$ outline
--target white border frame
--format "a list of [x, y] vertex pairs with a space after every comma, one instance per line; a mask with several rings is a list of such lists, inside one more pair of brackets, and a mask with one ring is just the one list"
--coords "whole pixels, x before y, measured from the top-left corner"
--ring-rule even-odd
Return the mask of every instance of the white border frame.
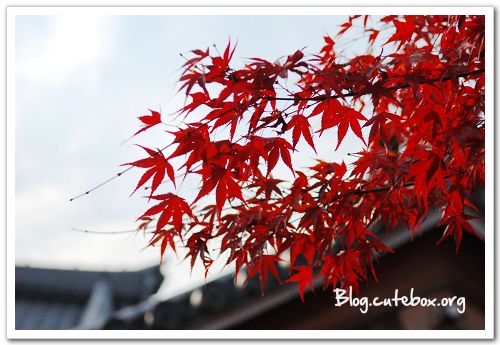
[[[280, 7], [275, 5], [267, 7], [252, 7], [248, 6], [232, 7], [70, 7], [7, 7], [6, 15], [7, 61], [6, 73], [7, 89], [7, 173], [6, 199], [7, 217], [7, 273], [6, 277], [7, 289], [7, 338], [12, 339], [194, 339], [374, 339], [491, 339], [494, 335], [494, 175], [494, 106], [493, 102], [494, 74], [493, 56], [494, 52], [494, 7], [310, 7], [301, 5], [294, 7]], [[352, 330], [284, 330], [218, 330], [214, 331], [198, 330], [146, 330], [142, 331], [132, 330], [67, 330], [63, 331], [49, 330], [15, 330], [14, 270], [15, 266], [15, 104], [15, 16], [20, 15], [74, 15], [83, 16], [91, 14], [106, 15], [338, 15], [361, 14], [383, 15], [392, 14], [468, 14], [485, 15], [486, 23], [486, 71], [486, 114], [486, 171], [485, 206], [485, 330], [438, 330], [434, 331], [392, 330], [366, 330], [361, 332]]]

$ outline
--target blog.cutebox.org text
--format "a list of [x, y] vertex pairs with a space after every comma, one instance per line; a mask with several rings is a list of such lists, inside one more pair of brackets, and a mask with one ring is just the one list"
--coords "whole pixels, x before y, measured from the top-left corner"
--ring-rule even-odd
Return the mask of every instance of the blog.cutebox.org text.
[[398, 307], [402, 306], [411, 307], [455, 307], [458, 313], [463, 314], [466, 308], [466, 304], [465, 297], [457, 297], [457, 296], [438, 298], [428, 298], [415, 295], [413, 287], [410, 291], [409, 295], [400, 295], [398, 289], [394, 289], [394, 296], [392, 297], [383, 298], [375, 297], [371, 299], [367, 297], [357, 297], [353, 295], [352, 288], [351, 286], [348, 290], [337, 288], [334, 291], [335, 307], [340, 307], [347, 304], [351, 307], [359, 308], [360, 312], [364, 314], [368, 312], [370, 307]]

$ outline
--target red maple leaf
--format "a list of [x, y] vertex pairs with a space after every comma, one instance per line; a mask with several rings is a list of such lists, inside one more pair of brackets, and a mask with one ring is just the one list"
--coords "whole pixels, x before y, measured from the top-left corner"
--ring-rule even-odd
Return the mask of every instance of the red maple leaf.
[[286, 282], [299, 282], [299, 287], [300, 297], [303, 302], [304, 300], [304, 293], [305, 289], [308, 285], [314, 292], [313, 279], [313, 271], [311, 267], [307, 266], [295, 266], [294, 268], [297, 272], [290, 277]]
[[130, 165], [141, 168], [145, 168], [147, 169], [140, 179], [137, 185], [132, 194], [136, 192], [139, 188], [152, 178], [151, 190], [150, 195], [152, 195], [162, 182], [164, 179], [166, 173], [170, 179], [175, 186], [175, 178], [174, 171], [172, 166], [165, 157], [162, 152], [158, 149], [155, 151], [151, 149], [138, 145], [146, 151], [149, 155], [149, 157], [142, 159], [138, 160], [134, 162], [123, 164], [124, 165]]
[[302, 115], [295, 115], [292, 119], [288, 124], [288, 129], [293, 129], [293, 147], [294, 149], [302, 135], [306, 141], [313, 149], [316, 152], [311, 132], [311, 127], [306, 117]]
[[365, 145], [367, 145], [363, 137], [360, 124], [359, 125], [359, 120], [367, 120], [365, 116], [359, 112], [353, 109], [348, 109], [340, 115], [338, 126], [338, 142], [335, 150], [337, 150], [342, 142], [346, 134], [349, 126], [356, 136], [362, 140]]
[[151, 115], [143, 115], [138, 117], [140, 121], [144, 124], [142, 128], [135, 132], [133, 136], [135, 136], [140, 133], [147, 130], [152, 127], [162, 122], [161, 119], [161, 115], [159, 112], [148, 109], [151, 113]]
[[416, 28], [413, 22], [408, 20], [404, 22], [395, 20], [393, 22], [396, 28], [395, 33], [386, 41], [384, 45], [395, 41], [399, 41], [398, 49], [405, 43], [411, 40], [412, 36], [416, 32]]
[[146, 217], [150, 217], [155, 215], [160, 214], [156, 226], [156, 231], [160, 232], [167, 224], [171, 223], [174, 229], [179, 233], [181, 232], [183, 225], [183, 216], [186, 215], [190, 218], [196, 219], [188, 203], [182, 198], [172, 193], [168, 193], [154, 196], [150, 199], [162, 201], [161, 202], [147, 210], [139, 219]]
[[276, 165], [280, 156], [285, 164], [289, 167], [292, 173], [295, 173], [292, 165], [291, 156], [289, 151], [293, 149], [292, 145], [284, 139], [279, 137], [277, 138], [271, 138], [267, 139], [267, 143], [265, 144], [264, 148], [268, 153], [268, 170], [267, 175], [269, 175], [272, 170]]
[[279, 278], [279, 273], [276, 266], [277, 262], [282, 261], [277, 255], [263, 255], [253, 264], [248, 267], [248, 279], [254, 276], [258, 273], [260, 273], [260, 278], [262, 293], [268, 277], [269, 272], [281, 283], [280, 276]]

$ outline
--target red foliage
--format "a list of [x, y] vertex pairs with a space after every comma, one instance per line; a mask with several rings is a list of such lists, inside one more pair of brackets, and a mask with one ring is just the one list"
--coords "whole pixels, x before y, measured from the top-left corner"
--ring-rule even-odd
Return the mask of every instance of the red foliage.
[[[172, 131], [174, 151], [167, 157], [160, 151], [145, 148], [150, 157], [128, 164], [146, 169], [135, 190], [152, 180], [149, 199], [159, 201], [139, 218], [143, 223], [158, 215], [152, 244], [161, 241], [162, 256], [168, 244], [175, 250], [174, 238], [184, 239], [193, 266], [199, 256], [207, 271], [218, 253], [227, 253], [227, 264], [234, 264], [237, 272], [246, 266], [249, 278], [259, 273], [263, 286], [270, 274], [279, 279], [276, 263], [283, 260], [290, 265], [288, 282], [298, 282], [302, 298], [306, 286], [313, 287], [313, 276], [323, 277], [324, 287], [352, 286], [355, 290], [370, 272], [376, 279], [373, 264], [375, 253], [391, 252], [373, 231], [374, 224], [381, 224], [388, 232], [397, 226], [404, 226], [414, 232], [431, 210], [442, 210], [441, 224], [444, 237], [453, 237], [458, 249], [463, 231], [475, 233], [469, 222], [474, 208], [470, 200], [475, 187], [484, 185], [485, 172], [484, 151], [484, 16], [387, 16], [382, 19], [354, 16], [341, 26], [339, 36], [351, 31], [354, 22], [360, 20], [367, 35], [367, 45], [374, 49], [384, 47], [379, 55], [366, 54], [347, 59], [338, 55], [333, 38], [325, 37], [325, 44], [317, 55], [307, 56], [300, 50], [275, 63], [259, 58], [252, 58], [241, 68], [230, 66], [235, 48], [228, 44], [222, 55], [209, 49], [192, 51], [183, 67], [180, 87], [191, 101], [178, 112], [184, 116], [184, 125]], [[337, 150], [350, 130], [364, 143], [364, 149], [356, 154], [357, 159], [350, 165], [319, 160], [307, 171], [298, 171], [291, 160], [296, 146], [302, 139], [315, 151], [316, 133], [337, 132], [337, 143], [330, 149]], [[184, 164], [175, 170], [185, 169], [183, 175], [199, 174], [201, 183], [197, 197], [190, 203], [173, 193], [153, 195], [167, 175], [173, 183], [175, 179], [171, 160], [184, 156]], [[280, 160], [293, 172], [294, 180], [289, 183], [272, 177], [271, 173]], [[153, 111], [151, 116], [139, 117], [145, 126], [135, 134], [160, 123], [160, 115]], [[206, 196], [213, 194], [216, 204], [199, 207]], [[287, 77], [294, 87], [285, 88], [279, 83]], [[384, 30], [390, 30], [385, 42], [380, 42]], [[209, 245], [213, 240], [218, 244], [215, 253]], [[318, 128], [314, 126], [316, 116], [322, 117]], [[363, 135], [362, 128], [369, 128], [369, 136]], [[195, 114], [201, 119], [188, 123]], [[300, 254], [304, 260], [298, 264], [296, 259]]]

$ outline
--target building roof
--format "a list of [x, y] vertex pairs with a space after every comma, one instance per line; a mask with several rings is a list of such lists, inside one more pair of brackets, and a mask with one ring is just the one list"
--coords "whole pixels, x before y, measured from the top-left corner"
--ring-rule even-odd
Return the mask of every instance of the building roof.
[[101, 328], [111, 314], [116, 310], [126, 306], [138, 303], [157, 291], [163, 279], [158, 266], [139, 271], [131, 272], [109, 272], [66, 270], [25, 267], [15, 267], [16, 300], [15, 315], [16, 329], [40, 329]]

